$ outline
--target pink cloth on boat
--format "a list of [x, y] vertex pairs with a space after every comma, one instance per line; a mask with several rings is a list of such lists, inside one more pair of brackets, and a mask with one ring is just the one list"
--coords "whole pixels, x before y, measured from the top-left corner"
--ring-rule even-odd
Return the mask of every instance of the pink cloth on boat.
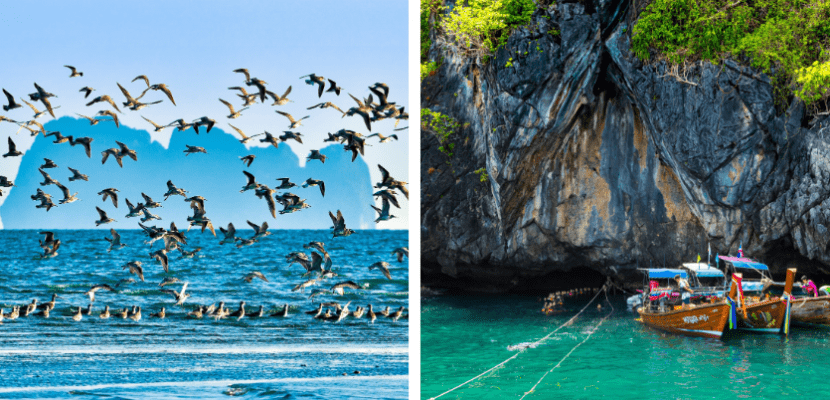
[[813, 297], [817, 297], [818, 295], [818, 290], [816, 286], [812, 280], [808, 280], [807, 284], [802, 286], [802, 288], [806, 290], [808, 293], [813, 295]]

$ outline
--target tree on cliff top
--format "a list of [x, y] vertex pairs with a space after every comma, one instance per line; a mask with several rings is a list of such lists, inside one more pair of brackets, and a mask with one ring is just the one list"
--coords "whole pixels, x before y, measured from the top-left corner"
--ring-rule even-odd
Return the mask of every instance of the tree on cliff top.
[[441, 27], [454, 42], [458, 46], [472, 56], [488, 55], [506, 43], [507, 39], [514, 28], [528, 24], [534, 11], [538, 8], [532, 0], [468, 0], [466, 6], [459, 1], [452, 11], [441, 20]]
[[775, 87], [777, 104], [787, 104], [793, 93], [809, 105], [828, 98], [830, 87], [830, 24], [830, 2], [823, 0], [653, 0], [639, 16], [633, 28], [633, 51], [642, 60], [663, 59], [674, 65], [703, 60], [716, 63], [727, 57], [748, 58], [751, 65], [770, 75]]

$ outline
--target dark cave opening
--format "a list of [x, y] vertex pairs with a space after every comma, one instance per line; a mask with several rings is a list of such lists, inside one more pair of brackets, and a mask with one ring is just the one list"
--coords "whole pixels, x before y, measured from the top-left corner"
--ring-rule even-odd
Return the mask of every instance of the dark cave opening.
[[555, 271], [539, 276], [523, 278], [513, 278], [503, 277], [504, 282], [509, 280], [510, 284], [496, 284], [497, 280], [489, 279], [478, 280], [468, 277], [455, 278], [445, 274], [439, 273], [434, 269], [422, 267], [422, 286], [431, 289], [438, 289], [446, 294], [482, 293], [503, 294], [514, 294], [544, 296], [552, 292], [573, 290], [584, 288], [601, 288], [607, 280], [607, 276], [589, 267], [579, 266], [566, 271]]
[[796, 281], [805, 275], [811, 279], [819, 286], [826, 284], [830, 284], [830, 270], [826, 265], [819, 261], [810, 259], [800, 254], [794, 247], [788, 236], [787, 239], [783, 239], [773, 242], [765, 252], [763, 261], [768, 265], [774, 280], [779, 281], [785, 281], [787, 268], [797, 268]]
[[509, 292], [513, 293], [522, 294], [545, 295], [551, 292], [585, 288], [599, 288], [607, 281], [607, 277], [603, 274], [593, 269], [586, 267], [575, 267], [568, 271], [554, 271], [538, 277], [524, 279]]

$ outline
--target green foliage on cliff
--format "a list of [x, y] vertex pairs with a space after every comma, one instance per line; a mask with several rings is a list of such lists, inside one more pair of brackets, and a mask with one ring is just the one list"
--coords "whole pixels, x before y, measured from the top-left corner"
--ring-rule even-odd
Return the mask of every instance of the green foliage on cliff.
[[797, 82], [802, 86], [796, 91], [796, 95], [803, 99], [809, 104], [822, 99], [827, 99], [830, 92], [830, 61], [822, 63], [816, 61], [811, 66], [797, 70]]
[[479, 175], [480, 182], [484, 182], [487, 181], [488, 177], [488, 174], [486, 173], [486, 169], [482, 167], [472, 172]]
[[449, 36], [455, 40], [456, 44], [475, 55], [487, 55], [506, 43], [507, 39], [514, 28], [528, 24], [536, 7], [534, 0], [467, 0], [467, 5], [462, 2], [457, 2], [453, 10], [441, 21], [441, 26]]
[[420, 79], [422, 80], [428, 76], [432, 75], [438, 68], [439, 64], [434, 61], [430, 61], [426, 62], [422, 62], [420, 65]]
[[438, 112], [434, 112], [427, 108], [421, 108], [421, 122], [423, 129], [428, 129], [434, 132], [441, 144], [438, 150], [452, 158], [454, 147], [454, 143], [449, 143], [449, 138], [451, 134], [458, 130], [461, 125], [457, 120], [447, 115]]
[[421, 66], [420, 71], [420, 76], [421, 80], [430, 75], [436, 70], [440, 64], [433, 61], [428, 61], [428, 53], [431, 46], [430, 33], [432, 26], [430, 19], [434, 17], [433, 21], [437, 19], [440, 14], [444, 11], [443, 0], [420, 0], [420, 62]]
[[824, 50], [830, 48], [830, 3], [826, 0], [654, 0], [642, 12], [633, 28], [633, 51], [640, 59], [649, 60], [654, 52], [666, 58], [670, 63], [679, 64], [690, 61], [705, 60], [716, 62], [727, 56], [748, 56], [752, 65], [773, 76], [777, 89], [787, 95], [794, 93], [808, 103], [827, 96], [827, 91], [817, 96], [815, 90], [822, 85], [807, 87], [810, 78], [800, 79], [799, 71], [812, 66], [815, 61], [826, 62], [830, 57]]
[[422, 63], [427, 61], [428, 52], [431, 45], [430, 34], [431, 27], [430, 20], [433, 15], [437, 18], [443, 11], [444, 7], [442, 4], [442, 0], [420, 0], [420, 57]]

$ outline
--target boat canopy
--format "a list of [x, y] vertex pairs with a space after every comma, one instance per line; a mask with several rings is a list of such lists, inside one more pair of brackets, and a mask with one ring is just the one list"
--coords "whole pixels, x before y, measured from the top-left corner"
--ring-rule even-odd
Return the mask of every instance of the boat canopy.
[[719, 258], [725, 261], [732, 263], [734, 267], [739, 268], [751, 269], [764, 270], [768, 270], [768, 267], [764, 264], [752, 260], [747, 258], [732, 257], [726, 256], [719, 256]]
[[678, 269], [644, 269], [650, 278], [673, 278], [677, 275], [679, 275], [683, 278], [686, 278], [688, 275], [686, 271]]
[[696, 276], [701, 277], [724, 277], [723, 272], [716, 268], [712, 267], [705, 263], [683, 263], [683, 267], [695, 273]]

